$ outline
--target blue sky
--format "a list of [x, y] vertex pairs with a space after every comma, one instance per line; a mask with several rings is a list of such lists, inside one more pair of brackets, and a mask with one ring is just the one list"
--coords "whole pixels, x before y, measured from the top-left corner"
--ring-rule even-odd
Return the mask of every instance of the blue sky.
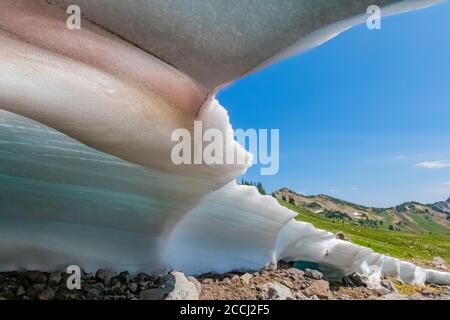
[[430, 203], [450, 197], [450, 1], [424, 10], [383, 18], [381, 30], [370, 30], [364, 25], [357, 26], [318, 47], [285, 60], [238, 81], [219, 93], [218, 99], [228, 111], [234, 128], [278, 128], [280, 132], [280, 170], [276, 176], [260, 176], [258, 165], [253, 167], [243, 177], [262, 182], [269, 192], [284, 186], [305, 194], [323, 193], [362, 204], [377, 206], [389, 206], [412, 200]]

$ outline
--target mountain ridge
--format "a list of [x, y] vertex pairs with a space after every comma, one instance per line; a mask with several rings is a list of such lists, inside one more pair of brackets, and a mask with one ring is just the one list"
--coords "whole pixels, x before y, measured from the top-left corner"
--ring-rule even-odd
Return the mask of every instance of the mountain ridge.
[[284, 187], [271, 194], [280, 201], [286, 201], [298, 207], [303, 208], [315, 214], [319, 214], [334, 221], [346, 220], [370, 227], [409, 232], [416, 233], [423, 233], [450, 234], [450, 199], [430, 204], [425, 204], [415, 201], [404, 202], [396, 206], [384, 208], [371, 207], [353, 203], [348, 201], [339, 199], [325, 194], [312, 195], [306, 196]]

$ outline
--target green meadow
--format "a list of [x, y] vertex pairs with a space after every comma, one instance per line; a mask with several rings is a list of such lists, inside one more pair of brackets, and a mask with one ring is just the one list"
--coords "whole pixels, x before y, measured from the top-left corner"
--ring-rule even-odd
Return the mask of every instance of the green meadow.
[[296, 220], [312, 223], [315, 227], [335, 233], [341, 230], [353, 243], [368, 247], [377, 252], [408, 260], [432, 261], [433, 257], [440, 256], [448, 262], [450, 262], [450, 236], [444, 235], [426, 233], [418, 234], [409, 233], [402, 231], [394, 231], [378, 228], [373, 228], [359, 225], [353, 221], [337, 220], [335, 221], [324, 216], [314, 213], [281, 200], [280, 204], [298, 213]]

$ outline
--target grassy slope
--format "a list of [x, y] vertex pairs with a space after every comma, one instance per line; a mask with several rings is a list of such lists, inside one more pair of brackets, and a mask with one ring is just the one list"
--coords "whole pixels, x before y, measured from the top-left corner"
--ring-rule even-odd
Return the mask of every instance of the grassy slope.
[[323, 216], [315, 214], [284, 201], [278, 201], [283, 205], [294, 211], [298, 212], [297, 220], [312, 223], [315, 227], [332, 232], [342, 231], [354, 243], [372, 248], [375, 251], [381, 253], [408, 260], [415, 260], [430, 261], [436, 256], [440, 256], [450, 263], [450, 236], [430, 234], [417, 234], [373, 228], [359, 226], [349, 222], [336, 221], [335, 223]]
[[449, 234], [449, 230], [443, 226], [433, 220], [430, 219], [426, 219], [424, 216], [419, 214], [420, 215], [412, 215], [412, 219], [416, 222], [418, 226], [424, 230], [428, 230], [433, 233], [444, 234]]

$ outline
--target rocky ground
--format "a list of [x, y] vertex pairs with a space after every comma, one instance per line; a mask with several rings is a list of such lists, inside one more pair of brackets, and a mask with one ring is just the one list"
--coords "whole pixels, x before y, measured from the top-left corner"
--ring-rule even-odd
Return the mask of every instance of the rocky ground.
[[59, 272], [48, 273], [35, 271], [0, 273], [0, 300], [27, 300], [31, 299], [46, 300], [65, 300], [69, 299], [94, 300], [144, 300], [167, 299], [185, 299], [202, 300], [219, 299], [223, 300], [234, 299], [251, 299], [261, 300], [274, 299], [313, 300], [326, 299], [337, 300], [360, 299], [450, 299], [450, 287], [433, 285], [421, 286], [414, 286], [402, 284], [394, 279], [383, 279], [379, 288], [368, 288], [363, 278], [355, 274], [344, 278], [342, 282], [330, 282], [323, 279], [322, 273], [317, 270], [299, 270], [286, 263], [279, 263], [276, 269], [266, 269], [248, 273], [235, 272], [224, 274], [205, 274], [198, 277], [187, 277], [179, 271], [173, 271], [166, 275], [158, 277], [140, 273], [133, 277], [127, 272], [113, 275], [104, 270], [98, 270], [95, 275], [83, 274], [81, 281], [81, 289], [69, 290], [67, 286], [68, 274]]

